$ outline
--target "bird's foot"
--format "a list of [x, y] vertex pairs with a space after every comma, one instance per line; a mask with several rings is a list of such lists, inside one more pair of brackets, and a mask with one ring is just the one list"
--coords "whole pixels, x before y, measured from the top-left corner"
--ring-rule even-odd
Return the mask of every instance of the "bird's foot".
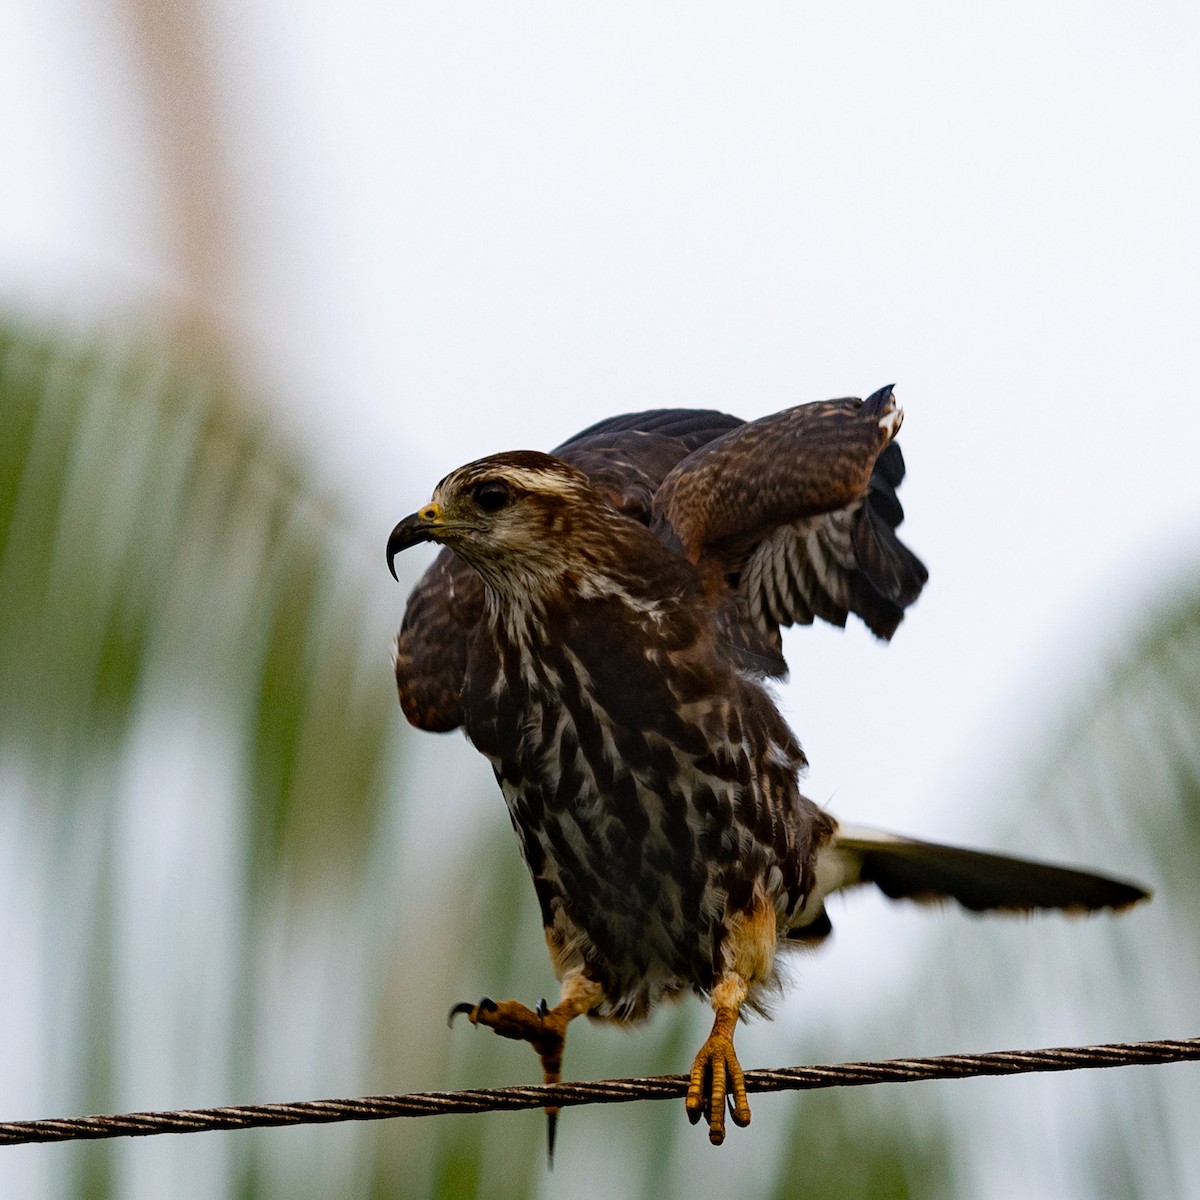
[[742, 1127], [749, 1125], [751, 1118], [743, 1072], [734, 1049], [732, 1036], [737, 1017], [737, 1009], [719, 1009], [709, 1037], [698, 1053], [693, 1063], [685, 1105], [689, 1120], [695, 1125], [703, 1115], [708, 1119], [710, 1143], [720, 1145], [725, 1139], [725, 1109], [727, 1101], [735, 1125]]
[[[567, 1023], [581, 1011], [576, 1003], [564, 1002], [551, 1009], [543, 998], [534, 1010], [516, 1001], [497, 1002], [485, 996], [477, 1004], [459, 1003], [451, 1009], [448, 1021], [452, 1024], [456, 1015], [464, 1014], [473, 1025], [489, 1027], [501, 1036], [530, 1043], [539, 1057], [545, 1084], [560, 1082]], [[548, 1160], [553, 1163], [558, 1107], [548, 1107], [546, 1111], [548, 1122]]]
[[484, 996], [477, 1004], [463, 1003], [454, 1006], [449, 1013], [450, 1023], [458, 1014], [466, 1015], [471, 1024], [486, 1026], [501, 1036], [531, 1044], [541, 1060], [547, 1082], [555, 1082], [560, 1078], [562, 1054], [567, 1024], [575, 1013], [562, 1004], [551, 1010], [543, 999], [534, 1010], [516, 1001], [497, 1002]]

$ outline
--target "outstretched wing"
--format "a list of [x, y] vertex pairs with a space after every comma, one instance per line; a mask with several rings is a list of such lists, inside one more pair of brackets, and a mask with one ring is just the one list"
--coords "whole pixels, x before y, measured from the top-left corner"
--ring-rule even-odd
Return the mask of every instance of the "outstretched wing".
[[694, 563], [714, 562], [732, 583], [742, 618], [777, 645], [779, 627], [821, 618], [842, 626], [852, 611], [879, 637], [890, 638], [928, 578], [924, 565], [895, 535], [904, 514], [895, 492], [904, 474], [904, 461], [893, 439], [903, 417], [889, 385], [865, 400], [847, 399], [804, 405], [737, 427], [696, 449], [670, 472], [654, 498], [652, 525], [661, 538], [678, 546]]
[[[444, 548], [414, 587], [395, 643], [394, 668], [401, 705], [407, 719], [418, 728], [435, 732], [451, 731], [463, 723], [461, 697], [468, 652], [483, 612], [483, 585], [478, 575], [450, 550]], [[655, 493], [669, 472], [694, 449], [744, 424], [741, 419], [710, 410], [667, 409], [628, 414], [606, 419], [573, 436], [551, 453], [586, 473], [592, 485], [614, 508], [648, 525]]]

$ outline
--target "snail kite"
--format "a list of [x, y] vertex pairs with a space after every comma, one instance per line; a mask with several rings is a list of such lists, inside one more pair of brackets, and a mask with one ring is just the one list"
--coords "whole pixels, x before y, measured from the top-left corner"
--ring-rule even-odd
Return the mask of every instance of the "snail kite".
[[869, 397], [807, 404], [749, 423], [714, 411], [657, 410], [603, 420], [546, 454], [523, 450], [492, 455], [455, 470], [438, 484], [429, 503], [394, 527], [386, 556], [430, 540], [445, 547], [412, 592], [395, 648], [395, 672], [403, 711], [414, 725], [433, 732], [461, 728], [493, 766], [539, 901], [560, 998], [554, 1008], [488, 1000], [457, 1006], [473, 1022], [535, 1046], [547, 1080], [559, 1079], [567, 1023], [579, 1014], [619, 1022], [637, 1022], [661, 1000], [691, 991], [708, 997], [716, 1014], [712, 1032], [694, 1060], [685, 1110], [693, 1121], [705, 1118], [714, 1144], [724, 1140], [726, 1104], [740, 1126], [751, 1116], [732, 1038], [742, 1008], [761, 1009], [777, 984], [776, 953], [790, 942], [817, 942], [831, 932], [825, 898], [839, 888], [872, 882], [890, 897], [956, 901], [974, 911], [1124, 908], [1148, 894], [1135, 885], [1077, 870], [937, 845], [842, 825], [799, 791], [806, 758], [766, 685], [786, 673], [779, 630], [819, 618], [842, 626], [852, 612], [881, 639], [890, 639], [927, 580], [926, 567], [896, 536], [903, 514], [896, 492], [906, 469], [895, 437], [903, 415], [889, 386]]

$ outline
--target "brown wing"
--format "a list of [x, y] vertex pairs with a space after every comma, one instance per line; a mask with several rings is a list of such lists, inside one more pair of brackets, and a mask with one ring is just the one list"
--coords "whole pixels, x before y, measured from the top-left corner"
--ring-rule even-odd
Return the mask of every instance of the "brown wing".
[[620, 415], [601, 421], [560, 444], [550, 453], [587, 473], [590, 483], [613, 507], [646, 525], [651, 522], [653, 497], [670, 471], [691, 452], [727, 432], [745, 424], [741, 419], [712, 410], [667, 409]]
[[482, 615], [484, 599], [483, 585], [479, 575], [449, 549], [444, 547], [411, 592], [395, 645], [394, 668], [400, 703], [406, 717], [417, 728], [433, 732], [445, 732], [457, 728], [463, 721], [461, 695], [470, 643]]
[[903, 459], [893, 438], [902, 418], [889, 386], [865, 400], [847, 399], [804, 405], [741, 426], [700, 447], [671, 470], [654, 499], [653, 527], [665, 541], [676, 543], [693, 562], [714, 561], [734, 586], [741, 617], [777, 645], [779, 627], [821, 618], [842, 626], [850, 612], [858, 614], [877, 636], [889, 639], [928, 578], [926, 568], [895, 535], [904, 514], [895, 493], [904, 473]]
[[[477, 574], [451, 551], [444, 548], [414, 587], [396, 640], [394, 666], [401, 706], [408, 720], [420, 729], [436, 732], [450, 731], [462, 724], [461, 694], [469, 648], [483, 612], [483, 586]], [[595, 488], [612, 506], [647, 525], [650, 521], [653, 496], [670, 470], [697, 447], [744, 423], [738, 419], [712, 410], [654, 410], [609, 418], [574, 436], [551, 453], [584, 471]]]

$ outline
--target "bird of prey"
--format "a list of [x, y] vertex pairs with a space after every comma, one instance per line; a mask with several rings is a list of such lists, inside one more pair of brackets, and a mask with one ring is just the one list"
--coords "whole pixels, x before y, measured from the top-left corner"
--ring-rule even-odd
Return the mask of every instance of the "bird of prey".
[[749, 423], [714, 411], [656, 410], [602, 420], [547, 454], [527, 450], [491, 455], [453, 471], [438, 484], [429, 503], [396, 525], [387, 544], [388, 563], [413, 544], [432, 541], [444, 547], [410, 596], [395, 648], [395, 673], [403, 712], [419, 728], [440, 732], [460, 727], [493, 767], [537, 895], [560, 997], [555, 1007], [486, 999], [451, 1010], [536, 1048], [547, 1081], [559, 1080], [566, 1028], [579, 1015], [616, 1022], [641, 1021], [659, 1001], [692, 991], [710, 999], [716, 1019], [692, 1066], [685, 1110], [693, 1123], [705, 1118], [714, 1145], [724, 1140], [726, 1105], [739, 1126], [751, 1116], [732, 1036], [743, 1009], [762, 1010], [778, 987], [777, 955], [787, 944], [819, 942], [832, 931], [824, 902], [834, 890], [871, 882], [892, 898], [958, 902], [973, 911], [1126, 908], [1149, 894], [1134, 884], [1074, 869], [918, 841], [843, 825], [798, 790], [806, 758], [767, 686], [786, 674], [780, 628], [820, 618], [842, 626], [853, 613], [879, 638], [890, 639], [927, 580], [926, 568], [896, 535], [904, 515], [896, 493], [906, 470], [895, 436], [903, 418], [890, 386], [869, 396], [806, 404]]

